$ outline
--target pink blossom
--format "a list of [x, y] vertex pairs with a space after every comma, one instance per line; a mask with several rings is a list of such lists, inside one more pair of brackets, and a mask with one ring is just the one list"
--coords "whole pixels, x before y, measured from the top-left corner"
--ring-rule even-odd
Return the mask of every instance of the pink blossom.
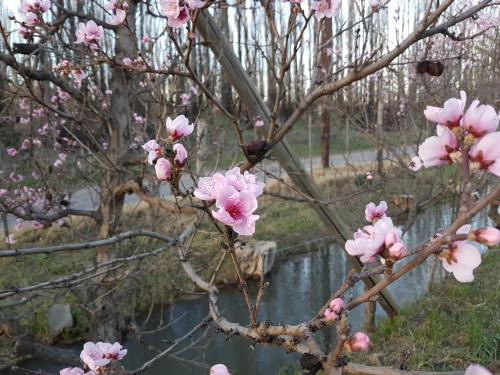
[[473, 163], [473, 166], [483, 170], [487, 170], [497, 176], [500, 176], [500, 132], [493, 132], [487, 134], [480, 139], [477, 143], [473, 145], [469, 153], [470, 158]]
[[59, 375], [83, 375], [86, 373], [80, 368], [75, 367], [73, 368], [67, 368], [60, 370]]
[[174, 152], [175, 150], [175, 156], [174, 160], [177, 167], [182, 167], [185, 163], [187, 159], [187, 152], [183, 145], [179, 143], [176, 143], [173, 147]]
[[470, 106], [463, 117], [463, 128], [475, 137], [478, 138], [486, 134], [497, 130], [500, 118], [500, 114], [497, 114], [494, 108], [489, 105], [479, 105], [479, 101], [475, 100]]
[[127, 349], [123, 349], [122, 345], [117, 342], [113, 344], [101, 342], [97, 342], [96, 345], [101, 351], [103, 353], [103, 357], [107, 359], [114, 360], [120, 360], [124, 358], [127, 353]]
[[126, 19], [127, 13], [125, 10], [121, 9], [115, 9], [115, 14], [114, 14], [109, 22], [112, 25], [118, 25], [122, 24], [125, 20]]
[[92, 342], [85, 343], [82, 351], [80, 357], [84, 364], [88, 367], [93, 371], [97, 371], [101, 367], [105, 366], [111, 362], [108, 358], [104, 358], [104, 354], [100, 348], [96, 344]]
[[157, 140], [151, 140], [141, 146], [147, 153], [148, 151], [148, 159], [147, 159], [149, 164], [153, 164], [155, 160], [161, 157], [162, 155], [162, 151], [160, 145], [155, 141]]
[[329, 306], [325, 311], [324, 315], [327, 320], [336, 320], [343, 309], [344, 305], [343, 300], [340, 298], [336, 298], [331, 301], [330, 300]]
[[334, 312], [328, 308], [327, 308], [324, 313], [324, 316], [326, 320], [334, 321], [338, 319], [338, 315]]
[[470, 364], [466, 369], [464, 373], [464, 375], [493, 375], [493, 373], [489, 371], [489, 370], [482, 366], [477, 364]]
[[388, 251], [389, 257], [395, 260], [398, 260], [403, 258], [406, 254], [406, 249], [404, 245], [400, 242], [397, 242], [393, 244], [393, 245], [389, 247]]
[[216, 364], [210, 368], [210, 375], [231, 375], [228, 370], [228, 369], [225, 365], [221, 364]]
[[111, 0], [103, 7], [105, 8], [113, 13], [114, 12], [110, 22], [108, 22], [112, 25], [119, 25], [123, 23], [123, 22], [127, 16], [128, 4], [125, 2], [118, 2], [115, 0]]
[[334, 298], [329, 304], [329, 308], [336, 313], [339, 314], [342, 310], [344, 306], [343, 300], [340, 298]]
[[42, 13], [46, 12], [50, 7], [51, 3], [50, 0], [41, 1], [39, 0], [24, 0], [21, 2], [20, 11], [22, 13], [31, 12], [35, 12], [39, 11]]
[[442, 127], [438, 132], [438, 136], [432, 136], [426, 139], [423, 144], [419, 146], [419, 150], [418, 154], [426, 168], [433, 166], [450, 164], [453, 162], [453, 158], [457, 157], [458, 153], [458, 143], [453, 133], [448, 128]]
[[369, 3], [373, 11], [377, 10], [380, 4], [380, 1], [378, 0], [369, 0]]
[[132, 60], [131, 58], [127, 57], [126, 57], [122, 59], [122, 62], [127, 68], [132, 69], [137, 69], [135, 70], [143, 71], [147, 69], [146, 63], [144, 61], [141, 57], [138, 57]]
[[188, 5], [190, 9], [202, 8], [204, 5], [205, 4], [204, 1], [200, 0], [186, 0], [186, 2]]
[[142, 37], [142, 42], [145, 44], [151, 43], [152, 41], [152, 39], [147, 35], [146, 35]]
[[340, 7], [341, 0], [321, 0], [317, 1], [313, 1], [311, 5], [311, 9], [315, 10], [315, 15], [320, 21], [324, 17], [330, 18], [336, 14]]
[[19, 35], [24, 39], [29, 39], [33, 36], [32, 31], [27, 28], [23, 26], [21, 26], [18, 30]]
[[387, 246], [391, 246], [395, 243], [400, 241], [401, 235], [402, 233], [400, 229], [394, 226], [390, 217], [385, 217], [376, 221], [374, 225], [366, 226], [362, 229], [358, 229], [354, 234], [354, 240], [348, 239], [345, 244], [345, 248], [348, 253], [353, 256], [359, 256], [361, 261], [364, 263], [371, 262], [375, 259], [376, 255], [380, 254], [385, 250]]
[[172, 17], [174, 18], [179, 16], [180, 11], [180, 7], [179, 0], [160, 0], [160, 7], [163, 14], [168, 17]]
[[137, 113], [134, 112], [132, 115], [134, 119], [134, 120], [137, 124], [141, 124], [141, 125], [146, 123], [146, 122], [145, 118], [141, 116]]
[[261, 120], [257, 120], [255, 123], [255, 127], [259, 127], [257, 128], [264, 126], [264, 122]]
[[460, 121], [462, 118], [466, 101], [466, 95], [464, 91], [461, 91], [461, 99], [454, 98], [448, 99], [444, 104], [443, 108], [437, 107], [428, 106], [424, 112], [424, 114], [428, 121], [435, 122], [451, 129], [460, 126]]
[[194, 128], [194, 124], [190, 125], [188, 119], [184, 115], [180, 115], [173, 120], [169, 117], [167, 118], [166, 123], [166, 128], [172, 141], [176, 141], [184, 137], [189, 135], [193, 132]]
[[414, 156], [416, 157], [413, 157], [408, 165], [408, 168], [413, 171], [418, 171], [422, 166], [422, 162], [419, 156]]
[[212, 200], [216, 199], [218, 190], [220, 190], [223, 185], [229, 185], [240, 192], [248, 190], [256, 197], [260, 196], [263, 192], [264, 184], [256, 180], [256, 176], [246, 171], [242, 175], [239, 168], [236, 167], [226, 172], [224, 176], [220, 173], [216, 173], [211, 177], [200, 178], [198, 182], [198, 187], [194, 190], [194, 195], [201, 200]]
[[80, 88], [84, 79], [87, 78], [87, 73], [81, 69], [76, 69], [71, 72], [71, 76], [77, 88]]
[[184, 93], [180, 95], [181, 103], [184, 107], [185, 106], [189, 105], [191, 96], [187, 93]]
[[156, 162], [155, 167], [156, 175], [159, 180], [164, 181], [169, 181], [172, 176], [172, 167], [170, 161], [164, 158], [159, 158]]
[[257, 215], [253, 215], [253, 213], [257, 208], [257, 201], [255, 195], [250, 190], [239, 191], [230, 185], [223, 185], [217, 190], [216, 207], [220, 210], [212, 212], [213, 217], [226, 225], [231, 226], [234, 231], [241, 235], [252, 235], [255, 231], [255, 223], [259, 216]]
[[7, 154], [12, 157], [15, 157], [17, 154], [18, 153], [16, 149], [11, 147], [6, 150]]
[[210, 177], [203, 177], [199, 178], [198, 182], [197, 187], [194, 191], [194, 196], [201, 200], [206, 200], [210, 201], [216, 199], [217, 190], [219, 190], [214, 187], [218, 184], [223, 184], [225, 180], [225, 176], [220, 173], [216, 173]]
[[[456, 241], [448, 245], [447, 249], [443, 250], [438, 256], [442, 262], [445, 270], [452, 273], [457, 280], [461, 282], [471, 282], [474, 280], [473, 271], [481, 262], [481, 255], [478, 249], [467, 241]], [[464, 226], [457, 231], [457, 234], [462, 234], [469, 231], [470, 226]]]
[[252, 192], [256, 197], [260, 196], [263, 192], [264, 184], [258, 181], [256, 176], [247, 171], [245, 171], [242, 175], [238, 166], [226, 172], [225, 177], [225, 182], [240, 191], [248, 190]]
[[348, 351], [353, 352], [367, 351], [369, 348], [370, 342], [369, 338], [365, 333], [361, 332], [357, 332], [346, 341], [345, 346]]
[[41, 21], [37, 15], [33, 13], [29, 12], [24, 14], [24, 24], [28, 27], [33, 27], [41, 23]]
[[178, 15], [175, 17], [167, 17], [167, 25], [173, 28], [177, 28], [181, 27], [187, 23], [190, 19], [189, 9], [187, 5], [183, 5], [182, 7], [181, 5]]
[[94, 44], [104, 35], [104, 31], [102, 26], [98, 26], [93, 20], [89, 20], [86, 24], [81, 22], [79, 24], [79, 28], [76, 32], [76, 39], [75, 43], [80, 44], [78, 43], [83, 43], [87, 45]]
[[381, 201], [377, 207], [373, 202], [371, 202], [366, 205], [365, 212], [365, 217], [367, 221], [373, 223], [382, 218], [386, 217], [387, 204], [385, 201]]
[[495, 246], [500, 243], [500, 231], [496, 228], [490, 227], [483, 228], [477, 229], [471, 232], [468, 237], [470, 240], [478, 242], [489, 247]]

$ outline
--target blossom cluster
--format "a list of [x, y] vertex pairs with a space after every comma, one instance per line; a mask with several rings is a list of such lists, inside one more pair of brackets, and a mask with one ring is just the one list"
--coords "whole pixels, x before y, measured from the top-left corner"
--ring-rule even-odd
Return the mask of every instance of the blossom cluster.
[[254, 234], [255, 230], [255, 222], [259, 219], [259, 215], [253, 215], [258, 206], [256, 198], [263, 193], [264, 184], [257, 181], [256, 176], [246, 171], [242, 174], [239, 168], [235, 167], [224, 174], [216, 173], [210, 177], [203, 177], [199, 179], [197, 188], [195, 189], [194, 194], [198, 199], [213, 202], [218, 210], [212, 212], [213, 217], [231, 228], [238, 234], [248, 236]]
[[377, 207], [374, 203], [370, 203], [366, 206], [365, 213], [366, 220], [372, 224], [359, 229], [354, 234], [354, 239], [350, 239], [346, 241], [345, 248], [348, 253], [353, 256], [359, 256], [361, 261], [365, 263], [372, 262], [380, 255], [383, 259], [389, 259], [396, 261], [402, 258], [406, 255], [406, 250], [401, 241], [402, 231], [393, 225], [392, 219], [386, 215], [387, 203], [383, 200]]
[[60, 73], [63, 75], [72, 79], [74, 84], [75, 88], [80, 89], [82, 85], [83, 80], [87, 78], [88, 74], [82, 69], [78, 67], [74, 66], [67, 60], [62, 60], [53, 70]]
[[105, 9], [112, 13], [112, 17], [109, 23], [113, 25], [117, 25], [122, 24], [125, 20], [129, 6], [127, 2], [122, 0], [111, 0], [105, 5]]
[[190, 19], [190, 11], [204, 6], [204, 1], [198, 0], [187, 0], [182, 2], [178, 0], [160, 0], [159, 2], [162, 13], [167, 17], [167, 22], [169, 26], [173, 28], [177, 28], [181, 27], [187, 23]]
[[126, 57], [122, 59], [122, 61], [123, 65], [129, 69], [134, 70], [143, 71], [147, 69], [146, 63], [145, 62], [143, 58], [139, 57], [132, 59], [128, 57]]
[[31, 39], [36, 32], [36, 27], [43, 24], [43, 15], [50, 8], [51, 2], [50, 0], [22, 0], [21, 5], [19, 11], [23, 16], [22, 25], [18, 31], [19, 34], [25, 39]]
[[430, 121], [437, 124], [437, 135], [427, 138], [419, 148], [418, 157], [414, 157], [410, 164], [410, 169], [417, 170], [422, 166], [427, 167], [452, 164], [453, 163], [469, 163], [471, 171], [484, 170], [500, 177], [500, 148], [496, 146], [500, 141], [500, 133], [497, 129], [500, 121], [500, 116], [491, 105], [481, 105], [478, 100], [474, 100], [466, 111], [465, 109], [467, 100], [466, 94], [462, 90], [460, 98], [452, 98], [446, 101], [442, 107], [428, 106], [424, 112], [425, 117]]
[[330, 18], [337, 14], [341, 5], [341, 0], [318, 0], [316, 1], [312, 1], [311, 7], [315, 12], [315, 16], [320, 20], [325, 17]]
[[60, 371], [60, 375], [95, 375], [103, 372], [103, 369], [113, 361], [118, 361], [124, 358], [127, 353], [127, 349], [123, 349], [122, 345], [116, 342], [114, 344], [102, 342], [92, 343], [94, 342], [86, 342], [81, 352], [80, 357], [84, 365], [84, 369], [78, 367], [72, 368], [65, 368]]
[[[310, 5], [311, 9], [315, 11], [315, 15], [318, 20], [325, 18], [330, 18], [334, 16], [338, 13], [340, 9], [342, 4], [342, 0], [313, 0]], [[379, 10], [380, 4], [380, 0], [366, 0], [367, 4], [370, 6], [372, 11], [375, 12]], [[293, 4], [299, 5], [303, 0], [281, 0], [284, 1], [288, 1]]]
[[149, 164], [154, 164], [157, 178], [162, 181], [170, 181], [176, 177], [178, 178], [181, 171], [187, 160], [187, 152], [184, 146], [177, 141], [193, 133], [194, 128], [194, 124], [189, 124], [188, 120], [185, 116], [181, 115], [172, 120], [169, 116], [166, 122], [166, 129], [169, 136], [167, 142], [172, 145], [172, 150], [167, 152], [162, 148], [156, 140], [151, 140], [145, 143], [142, 147], [148, 154], [147, 160]]
[[340, 298], [336, 298], [331, 301], [330, 302], [327, 309], [326, 308], [324, 313], [325, 319], [333, 321], [338, 319], [339, 315], [342, 311], [344, 306], [343, 300]]
[[80, 21], [78, 29], [75, 34], [76, 38], [75, 44], [83, 44], [89, 46], [93, 51], [97, 51], [100, 49], [98, 43], [104, 34], [103, 26], [98, 26], [94, 20], [90, 20], [85, 23], [81, 22]]

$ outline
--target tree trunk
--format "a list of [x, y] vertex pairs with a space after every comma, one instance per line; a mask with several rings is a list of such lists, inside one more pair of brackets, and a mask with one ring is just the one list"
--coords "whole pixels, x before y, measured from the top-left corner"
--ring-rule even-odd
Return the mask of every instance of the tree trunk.
[[[125, 181], [128, 176], [120, 168], [120, 155], [126, 148], [127, 135], [129, 131], [129, 115], [131, 103], [129, 101], [129, 92], [134, 91], [138, 83], [133, 74], [121, 68], [112, 68], [111, 88], [112, 92], [108, 126], [109, 134], [109, 143], [107, 151], [107, 159], [116, 167], [108, 170], [104, 175], [100, 195], [100, 212], [102, 221], [99, 227], [99, 238], [107, 238], [115, 232], [119, 223], [124, 201], [124, 194], [117, 195], [116, 191]], [[125, 328], [125, 313], [116, 302], [120, 299], [118, 293], [108, 293], [113, 286], [109, 286], [101, 282], [92, 292], [91, 300], [95, 303], [92, 326], [92, 338], [96, 340], [119, 341]], [[128, 0], [129, 8], [127, 16], [127, 27], [121, 26], [116, 29], [115, 52], [116, 59], [120, 61], [125, 57], [133, 57], [137, 56], [138, 51], [134, 35], [135, 29], [136, 0]], [[102, 263], [112, 259], [112, 246], [98, 248], [96, 256], [96, 263]], [[103, 277], [112, 277], [112, 275], [107, 275]]]
[[[224, 109], [231, 113], [233, 108], [232, 90], [231, 86], [226, 77], [226, 74], [222, 68], [221, 71], [221, 79], [220, 83], [221, 91], [221, 104]], [[226, 35], [230, 35], [229, 25], [228, 18], [228, 6], [224, 4], [221, 5], [220, 18], [219, 17], [221, 31]], [[232, 48], [232, 46], [229, 42], [226, 48]]]
[[379, 98], [378, 102], [377, 111], [377, 117], [376, 130], [378, 147], [377, 148], [377, 171], [379, 176], [382, 177], [384, 172], [383, 169], [384, 142], [383, 116], [384, 112], [384, 103], [382, 98]]
[[[320, 49], [320, 63], [318, 67], [321, 70], [317, 77], [322, 77], [322, 81], [326, 80], [331, 70], [332, 58], [332, 26], [333, 28], [332, 18], [324, 18], [320, 25], [321, 30]], [[330, 129], [329, 112], [327, 107], [328, 101], [328, 97], [324, 97], [321, 102], [321, 123], [322, 127], [321, 134], [321, 163], [323, 168], [328, 168], [330, 165]]]

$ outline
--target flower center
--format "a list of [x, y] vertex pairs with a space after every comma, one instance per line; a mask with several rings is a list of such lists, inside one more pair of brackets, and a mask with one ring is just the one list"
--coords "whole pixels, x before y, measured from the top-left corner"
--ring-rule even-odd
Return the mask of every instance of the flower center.
[[232, 206], [228, 207], [227, 211], [232, 218], [234, 219], [240, 216], [241, 216], [241, 214], [240, 209], [238, 205], [230, 205]]

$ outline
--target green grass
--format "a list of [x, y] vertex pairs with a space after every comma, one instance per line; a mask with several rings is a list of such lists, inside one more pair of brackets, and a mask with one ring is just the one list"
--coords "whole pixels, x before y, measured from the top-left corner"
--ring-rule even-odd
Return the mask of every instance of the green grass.
[[374, 347], [372, 352], [379, 353], [378, 357], [384, 365], [396, 365], [400, 364], [401, 353], [408, 350], [411, 354], [406, 366], [414, 370], [423, 369], [441, 371], [465, 368], [469, 363], [478, 363], [488, 365], [500, 359], [500, 280], [497, 275], [500, 264], [500, 250], [493, 250], [484, 255], [482, 264], [475, 272], [475, 281], [469, 284], [459, 283], [451, 276], [443, 283], [434, 287], [427, 295], [403, 310], [396, 319], [383, 321], [372, 336]]

